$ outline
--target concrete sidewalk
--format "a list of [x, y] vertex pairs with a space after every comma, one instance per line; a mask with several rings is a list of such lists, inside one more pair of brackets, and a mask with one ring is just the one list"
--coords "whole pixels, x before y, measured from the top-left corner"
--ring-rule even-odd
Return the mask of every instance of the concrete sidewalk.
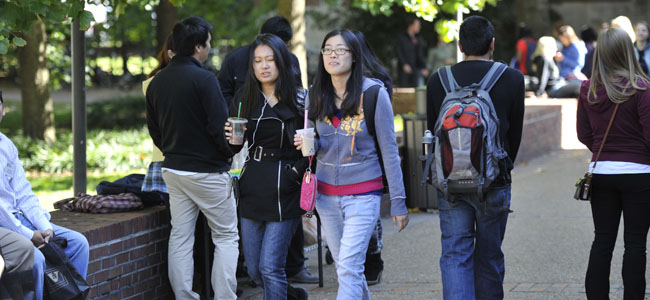
[[[589, 204], [572, 199], [575, 180], [585, 172], [591, 154], [586, 150], [558, 151], [516, 167], [513, 172], [512, 207], [515, 212], [510, 215], [503, 248], [506, 256], [505, 299], [559, 299], [563, 300], [586, 299], [584, 291], [584, 279], [593, 232], [593, 226]], [[410, 223], [404, 232], [397, 233], [388, 217], [384, 219], [384, 248], [382, 256], [386, 264], [381, 283], [370, 288], [372, 299], [442, 299], [440, 272], [438, 263], [441, 251], [438, 213], [412, 213], [410, 217]], [[309, 291], [311, 299], [336, 299], [337, 283], [334, 265], [324, 265], [325, 286], [321, 289], [316, 285], [300, 285]], [[612, 262], [610, 299], [623, 299], [621, 272], [623, 242], [622, 225]], [[244, 293], [240, 299], [262, 299], [262, 289], [243, 285]], [[308, 267], [312, 273], [317, 274], [316, 251], [310, 251], [308, 255]]]

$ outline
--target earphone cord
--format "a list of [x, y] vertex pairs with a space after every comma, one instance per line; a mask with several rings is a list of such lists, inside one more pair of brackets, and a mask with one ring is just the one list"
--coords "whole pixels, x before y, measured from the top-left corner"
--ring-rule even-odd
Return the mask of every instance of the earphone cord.
[[245, 159], [245, 163], [249, 161], [249, 155], [250, 151], [254, 146], [256, 133], [260, 122], [263, 117], [266, 106], [267, 107], [269, 100], [273, 95], [274, 91], [273, 91], [269, 97], [265, 97], [267, 96], [262, 92], [263, 97], [264, 95], [265, 100], [260, 116], [257, 121], [256, 124], [252, 137], [252, 142], [247, 149], [246, 157]]

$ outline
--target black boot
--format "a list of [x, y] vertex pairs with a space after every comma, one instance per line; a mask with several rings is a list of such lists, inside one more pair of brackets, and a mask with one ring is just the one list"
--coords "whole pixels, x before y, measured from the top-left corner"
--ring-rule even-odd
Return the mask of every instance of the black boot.
[[368, 286], [379, 284], [384, 267], [383, 266], [383, 261], [381, 258], [381, 252], [376, 254], [367, 254], [366, 257], [364, 273]]
[[289, 284], [288, 286], [287, 293], [287, 300], [308, 300], [308, 294], [307, 290], [301, 287], [295, 287]]

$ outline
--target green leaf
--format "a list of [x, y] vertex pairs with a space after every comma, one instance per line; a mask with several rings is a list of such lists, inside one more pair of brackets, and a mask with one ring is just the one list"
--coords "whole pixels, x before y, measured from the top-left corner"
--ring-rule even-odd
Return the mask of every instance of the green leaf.
[[0, 40], [0, 54], [6, 54], [8, 50], [9, 43], [8, 40], [4, 39], [2, 40]]
[[85, 10], [79, 15], [80, 29], [84, 31], [89, 29], [90, 27], [91, 22], [94, 21], [94, 17], [91, 12]]
[[184, 0], [169, 0], [170, 3], [176, 7], [182, 7], [182, 4], [186, 1]]
[[12, 40], [13, 44], [17, 46], [22, 47], [26, 45], [26, 41], [23, 39], [19, 37], [14, 37]]
[[72, 3], [72, 4], [68, 14], [70, 16], [78, 16], [80, 12], [82, 12], [84, 9], [84, 2], [82, 1], [76, 1]]

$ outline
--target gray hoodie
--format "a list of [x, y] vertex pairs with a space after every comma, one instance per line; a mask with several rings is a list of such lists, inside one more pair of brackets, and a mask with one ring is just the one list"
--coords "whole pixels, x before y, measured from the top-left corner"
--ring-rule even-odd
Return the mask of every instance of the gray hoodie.
[[[331, 185], [348, 185], [368, 181], [381, 176], [381, 169], [373, 136], [368, 133], [366, 122], [363, 115], [344, 118], [336, 129], [332, 124], [329, 119], [317, 120], [315, 125], [318, 136], [316, 144], [318, 161], [316, 171], [318, 180]], [[403, 215], [407, 213], [405, 202], [405, 193], [399, 155], [394, 128], [394, 117], [390, 99], [385, 88], [380, 88], [375, 114], [375, 129], [382, 156], [388, 182], [391, 202], [391, 216]], [[383, 85], [379, 80], [363, 77], [363, 91], [374, 85]]]

